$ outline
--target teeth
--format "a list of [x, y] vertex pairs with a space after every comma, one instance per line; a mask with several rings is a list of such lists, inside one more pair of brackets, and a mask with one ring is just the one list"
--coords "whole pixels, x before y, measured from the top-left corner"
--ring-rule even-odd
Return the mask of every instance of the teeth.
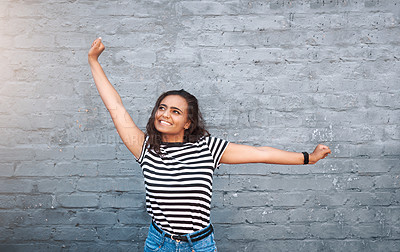
[[160, 121], [160, 123], [164, 125], [169, 125], [167, 126], [171, 125], [172, 125], [172, 124], [165, 121]]

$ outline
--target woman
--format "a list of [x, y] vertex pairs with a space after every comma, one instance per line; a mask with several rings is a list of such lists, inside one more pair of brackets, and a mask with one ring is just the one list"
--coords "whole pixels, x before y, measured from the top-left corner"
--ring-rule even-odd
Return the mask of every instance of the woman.
[[170, 91], [161, 95], [157, 101], [146, 127], [146, 133], [142, 132], [135, 124], [124, 107], [119, 95], [108, 80], [97, 59], [105, 48], [100, 37], [92, 43], [88, 59], [96, 86], [103, 101], [111, 116], [120, 137], [142, 167], [146, 189], [146, 206], [152, 220], [145, 246], [145, 251], [197, 251], [216, 251], [213, 230], [210, 220], [210, 205], [212, 190], [212, 178], [214, 170], [221, 164], [262, 163], [297, 165], [304, 164], [314, 164], [325, 157], [332, 151], [326, 146], [319, 144], [311, 154], [304, 153], [289, 152], [269, 147], [255, 147], [231, 143], [221, 139], [211, 137], [205, 128], [196, 97], [183, 90]]

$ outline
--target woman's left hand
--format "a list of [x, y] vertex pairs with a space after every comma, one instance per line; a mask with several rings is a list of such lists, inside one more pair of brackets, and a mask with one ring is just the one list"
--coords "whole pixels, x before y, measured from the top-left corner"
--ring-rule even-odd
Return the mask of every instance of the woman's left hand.
[[309, 164], [313, 164], [317, 163], [320, 159], [323, 159], [328, 156], [331, 152], [330, 148], [327, 146], [320, 144], [315, 148], [315, 150], [309, 156]]
[[94, 40], [88, 53], [88, 61], [93, 60], [97, 61], [101, 53], [104, 51], [105, 47], [102, 41], [101, 37], [100, 37], [95, 40]]

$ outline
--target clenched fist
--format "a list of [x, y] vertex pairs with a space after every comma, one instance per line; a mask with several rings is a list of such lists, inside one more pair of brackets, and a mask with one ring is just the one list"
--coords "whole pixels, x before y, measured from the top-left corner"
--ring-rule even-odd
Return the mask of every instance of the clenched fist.
[[329, 147], [321, 144], [318, 144], [314, 151], [310, 155], [309, 160], [309, 164], [314, 164], [320, 160], [321, 159], [323, 159], [331, 153], [331, 151]]
[[104, 51], [105, 47], [101, 40], [101, 37], [100, 37], [93, 41], [90, 49], [88, 53], [88, 59], [89, 61], [94, 60], [98, 61], [98, 58], [103, 51]]

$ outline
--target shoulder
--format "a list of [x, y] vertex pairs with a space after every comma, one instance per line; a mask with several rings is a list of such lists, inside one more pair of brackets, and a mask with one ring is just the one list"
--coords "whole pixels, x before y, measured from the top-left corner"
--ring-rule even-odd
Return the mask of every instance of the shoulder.
[[205, 136], [204, 139], [205, 142], [210, 145], [218, 144], [225, 143], [223, 144], [230, 142], [226, 140], [221, 138], [212, 136], [211, 135], [209, 136]]

